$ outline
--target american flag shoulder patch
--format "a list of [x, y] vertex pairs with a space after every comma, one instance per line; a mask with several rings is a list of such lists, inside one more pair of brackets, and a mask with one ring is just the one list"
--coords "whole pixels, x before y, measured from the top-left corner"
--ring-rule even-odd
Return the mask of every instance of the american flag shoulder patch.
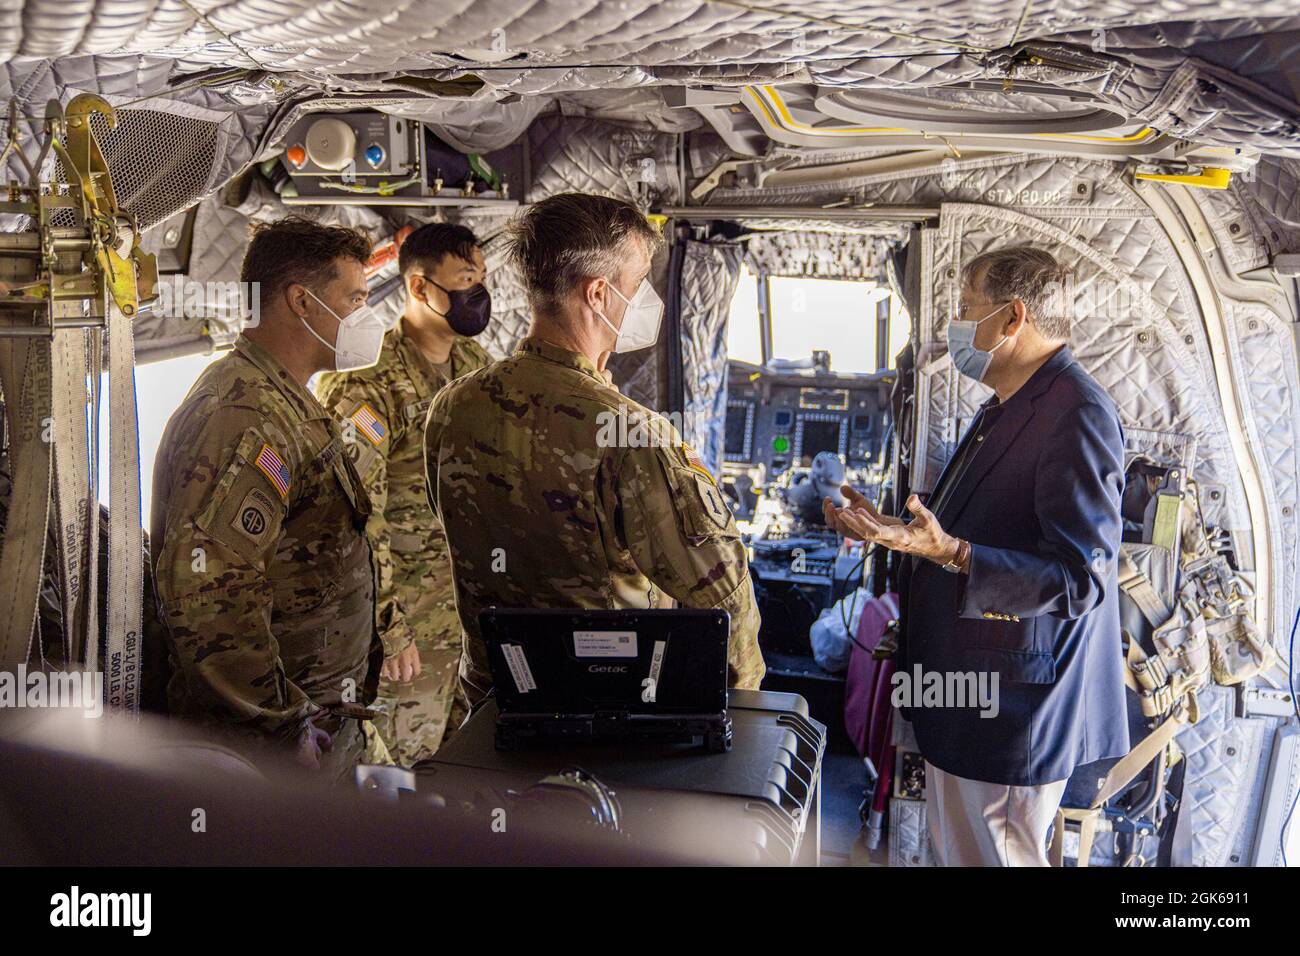
[[376, 446], [380, 445], [387, 436], [387, 428], [384, 421], [376, 413], [370, 404], [362, 402], [352, 413], [349, 418], [357, 430]]
[[289, 470], [281, 458], [269, 444], [263, 444], [254, 462], [256, 466], [268, 479], [279, 493], [282, 499], [287, 499], [289, 493], [291, 476]]
[[682, 447], [683, 456], [687, 465], [691, 468], [715, 483], [712, 475], [707, 468], [703, 461], [688, 443], [683, 442]]

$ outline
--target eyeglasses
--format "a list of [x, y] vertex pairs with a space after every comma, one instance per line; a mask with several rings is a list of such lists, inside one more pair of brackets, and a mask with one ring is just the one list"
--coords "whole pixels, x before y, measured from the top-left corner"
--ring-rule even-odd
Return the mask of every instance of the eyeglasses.
[[[963, 301], [959, 305], [957, 316], [957, 321], [969, 321], [968, 315], [970, 307], [970, 304]], [[1006, 300], [1006, 302], [981, 303], [976, 305], [1000, 306], [1015, 300]]]

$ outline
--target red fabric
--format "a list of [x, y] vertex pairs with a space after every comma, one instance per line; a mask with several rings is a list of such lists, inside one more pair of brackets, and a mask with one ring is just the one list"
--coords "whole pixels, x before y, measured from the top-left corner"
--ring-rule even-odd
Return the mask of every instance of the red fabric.
[[847, 732], [861, 755], [870, 759], [878, 774], [872, 797], [872, 809], [878, 813], [883, 812], [892, 788], [894, 748], [890, 743], [893, 711], [890, 701], [894, 660], [875, 660], [871, 654], [882, 638], [890, 621], [897, 618], [897, 595], [891, 592], [881, 598], [875, 598], [863, 608], [855, 643], [852, 648], [846, 678], [844, 719]]
[[890, 593], [881, 598], [872, 599], [863, 609], [846, 676], [844, 726], [860, 754], [870, 758], [879, 770], [889, 740], [891, 712], [890, 697], [893, 660], [879, 661], [872, 658], [870, 651], [879, 643], [890, 621], [896, 619], [897, 595]]

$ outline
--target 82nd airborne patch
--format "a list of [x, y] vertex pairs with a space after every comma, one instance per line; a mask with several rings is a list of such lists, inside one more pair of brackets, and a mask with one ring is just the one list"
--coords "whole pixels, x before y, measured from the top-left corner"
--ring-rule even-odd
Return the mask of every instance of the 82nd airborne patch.
[[257, 488], [251, 488], [237, 509], [231, 523], [231, 527], [259, 548], [263, 546], [273, 529], [278, 507], [269, 497]]

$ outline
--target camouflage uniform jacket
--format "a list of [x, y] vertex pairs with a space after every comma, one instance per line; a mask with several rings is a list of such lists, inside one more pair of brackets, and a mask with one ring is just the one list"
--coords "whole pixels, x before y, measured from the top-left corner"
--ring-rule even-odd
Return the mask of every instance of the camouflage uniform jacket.
[[712, 477], [666, 419], [621, 396], [586, 357], [530, 337], [510, 357], [457, 381], [438, 394], [430, 408], [425, 437], [431, 503], [441, 518], [450, 544], [458, 610], [467, 638], [460, 673], [472, 703], [492, 685], [477, 615], [485, 607], [647, 608], [671, 606], [671, 598], [686, 607], [725, 609], [731, 616], [729, 667], [733, 687], [757, 688], [766, 670], [757, 643], [759, 620], [744, 548], [734, 521]]
[[174, 674], [167, 689], [172, 712], [264, 740], [292, 746], [308, 718], [335, 736], [335, 748], [322, 758], [322, 768], [342, 774], [360, 753], [361, 734], [356, 722], [339, 714], [373, 701], [383, 652], [374, 625], [375, 571], [363, 526], [370, 506], [357, 472], [343, 450], [339, 428], [326, 411], [265, 349], [241, 336], [232, 353], [205, 369], [167, 426], [156, 460], [151, 525], [156, 548], [153, 563], [160, 613], [167, 627]]
[[[458, 649], [460, 638], [445, 537], [429, 506], [425, 485], [423, 425], [432, 398], [449, 380], [418, 348], [399, 325], [387, 333], [378, 364], [355, 372], [323, 374], [316, 388], [320, 401], [342, 421], [345, 442], [370, 495], [373, 510], [367, 525], [379, 573], [377, 620], [386, 655], [395, 655], [416, 638], [425, 649], [449, 640]], [[449, 356], [451, 380], [490, 364], [490, 356], [470, 338], [456, 337]]]

